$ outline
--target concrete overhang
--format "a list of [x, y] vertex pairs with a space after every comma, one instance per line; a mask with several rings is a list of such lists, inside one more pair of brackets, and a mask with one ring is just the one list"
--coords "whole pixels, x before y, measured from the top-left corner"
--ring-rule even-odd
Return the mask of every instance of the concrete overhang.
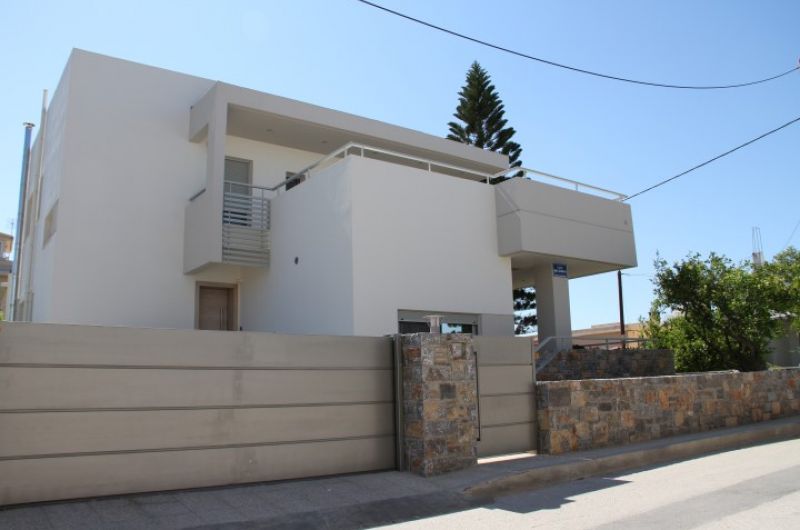
[[495, 190], [498, 230], [498, 254], [511, 258], [513, 280], [515, 287], [531, 285], [534, 268], [559, 263], [567, 265], [569, 278], [575, 278], [637, 266], [635, 245], [630, 206], [618, 200], [611, 200], [590, 194], [520, 178], [514, 178], [496, 185]]
[[317, 153], [323, 155], [351, 142], [403, 153], [416, 157], [461, 167], [465, 169], [492, 174], [508, 168], [508, 156], [491, 152], [432, 135], [362, 117], [228, 84], [217, 82], [202, 99], [192, 107], [190, 138], [194, 141], [200, 141], [205, 137], [212, 114], [224, 107], [226, 116], [226, 133], [230, 135]]

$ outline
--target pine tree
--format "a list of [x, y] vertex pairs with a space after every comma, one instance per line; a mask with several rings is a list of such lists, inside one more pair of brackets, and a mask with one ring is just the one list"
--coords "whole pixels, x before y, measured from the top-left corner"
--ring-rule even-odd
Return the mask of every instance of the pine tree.
[[518, 335], [532, 333], [537, 325], [537, 316], [534, 310], [536, 309], [536, 294], [534, 288], [528, 287], [513, 290], [514, 308], [515, 334]]
[[[475, 60], [466, 75], [466, 83], [459, 93], [459, 103], [453, 116], [462, 122], [449, 122], [449, 132], [447, 138], [452, 140], [508, 155], [510, 168], [521, 167], [520, 155], [522, 151], [521, 146], [510, 140], [516, 132], [513, 127], [506, 127], [507, 121], [504, 117], [504, 106], [487, 72]], [[493, 183], [507, 179], [504, 177], [499, 177]]]
[[[520, 155], [522, 151], [521, 146], [511, 140], [516, 132], [512, 127], [506, 127], [507, 121], [504, 117], [504, 106], [487, 72], [475, 60], [466, 75], [466, 83], [459, 93], [459, 102], [454, 115], [460, 122], [450, 122], [448, 139], [508, 155], [510, 168], [521, 167]], [[532, 333], [537, 321], [535, 311], [536, 305], [534, 288], [513, 289], [516, 334]], [[506, 176], [492, 180], [493, 184], [506, 180]]]

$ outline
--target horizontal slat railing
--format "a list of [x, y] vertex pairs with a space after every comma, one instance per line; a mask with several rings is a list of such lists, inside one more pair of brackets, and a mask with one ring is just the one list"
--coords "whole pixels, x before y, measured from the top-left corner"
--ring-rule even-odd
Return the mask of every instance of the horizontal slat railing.
[[270, 201], [267, 194], [271, 191], [265, 188], [230, 182], [225, 182], [223, 199], [222, 238], [222, 254], [223, 262], [250, 266], [264, 266], [268, 264], [270, 255]]

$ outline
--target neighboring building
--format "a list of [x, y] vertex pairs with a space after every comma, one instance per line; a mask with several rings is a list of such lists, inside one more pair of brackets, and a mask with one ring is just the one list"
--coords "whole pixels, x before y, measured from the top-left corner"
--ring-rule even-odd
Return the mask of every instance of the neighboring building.
[[[572, 336], [577, 344], [589, 343], [593, 341], [597, 341], [602, 342], [608, 339], [622, 338], [619, 321], [614, 323], [600, 324], [593, 324], [588, 328], [572, 330]], [[638, 322], [634, 323], [625, 323], [625, 339], [638, 339], [643, 336], [641, 323]]]
[[[623, 343], [623, 336], [620, 332], [620, 325], [617, 321], [616, 323], [598, 324], [593, 324], [589, 328], [573, 329], [569, 335], [571, 344], [577, 347], [593, 347], [613, 349], [621, 348]], [[635, 339], [630, 343], [629, 347], [633, 348], [637, 347], [638, 341], [634, 340], [643, 338], [642, 326], [640, 323], [627, 323], [625, 326], [625, 333], [624, 337], [626, 340]], [[537, 344], [542, 344], [538, 337], [538, 333], [527, 335]], [[563, 341], [557, 341], [558, 346], [562, 347]], [[545, 340], [547, 336], [542, 339]]]
[[8, 300], [10, 283], [10, 279], [12, 271], [12, 262], [10, 258], [13, 246], [13, 236], [0, 232], [0, 320], [7, 318], [8, 310]]
[[19, 318], [24, 320], [118, 326], [256, 330], [304, 334], [381, 335], [418, 329], [428, 313], [442, 314], [448, 328], [485, 334], [513, 334], [512, 287], [535, 285], [541, 334], [565, 335], [570, 331], [568, 279], [637, 265], [630, 207], [614, 192], [551, 177], [556, 186], [517, 177], [492, 187], [486, 179], [507, 169], [508, 157], [423, 133], [227, 84], [76, 50], [71, 55], [32, 150], [22, 245]]

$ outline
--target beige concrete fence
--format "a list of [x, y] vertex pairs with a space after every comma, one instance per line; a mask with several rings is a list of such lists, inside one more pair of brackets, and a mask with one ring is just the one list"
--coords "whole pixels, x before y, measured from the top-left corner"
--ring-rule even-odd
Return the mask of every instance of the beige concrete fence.
[[536, 427], [535, 392], [536, 386], [533, 362], [532, 342], [529, 338], [474, 336], [473, 340], [477, 355], [478, 377], [480, 440], [478, 444], [478, 456], [482, 457], [507, 453], [531, 451], [536, 449]]
[[15, 323], [0, 325], [0, 505], [135, 492], [211, 486], [393, 468], [395, 464], [392, 345], [389, 338], [290, 336], [262, 333], [140, 329]]

